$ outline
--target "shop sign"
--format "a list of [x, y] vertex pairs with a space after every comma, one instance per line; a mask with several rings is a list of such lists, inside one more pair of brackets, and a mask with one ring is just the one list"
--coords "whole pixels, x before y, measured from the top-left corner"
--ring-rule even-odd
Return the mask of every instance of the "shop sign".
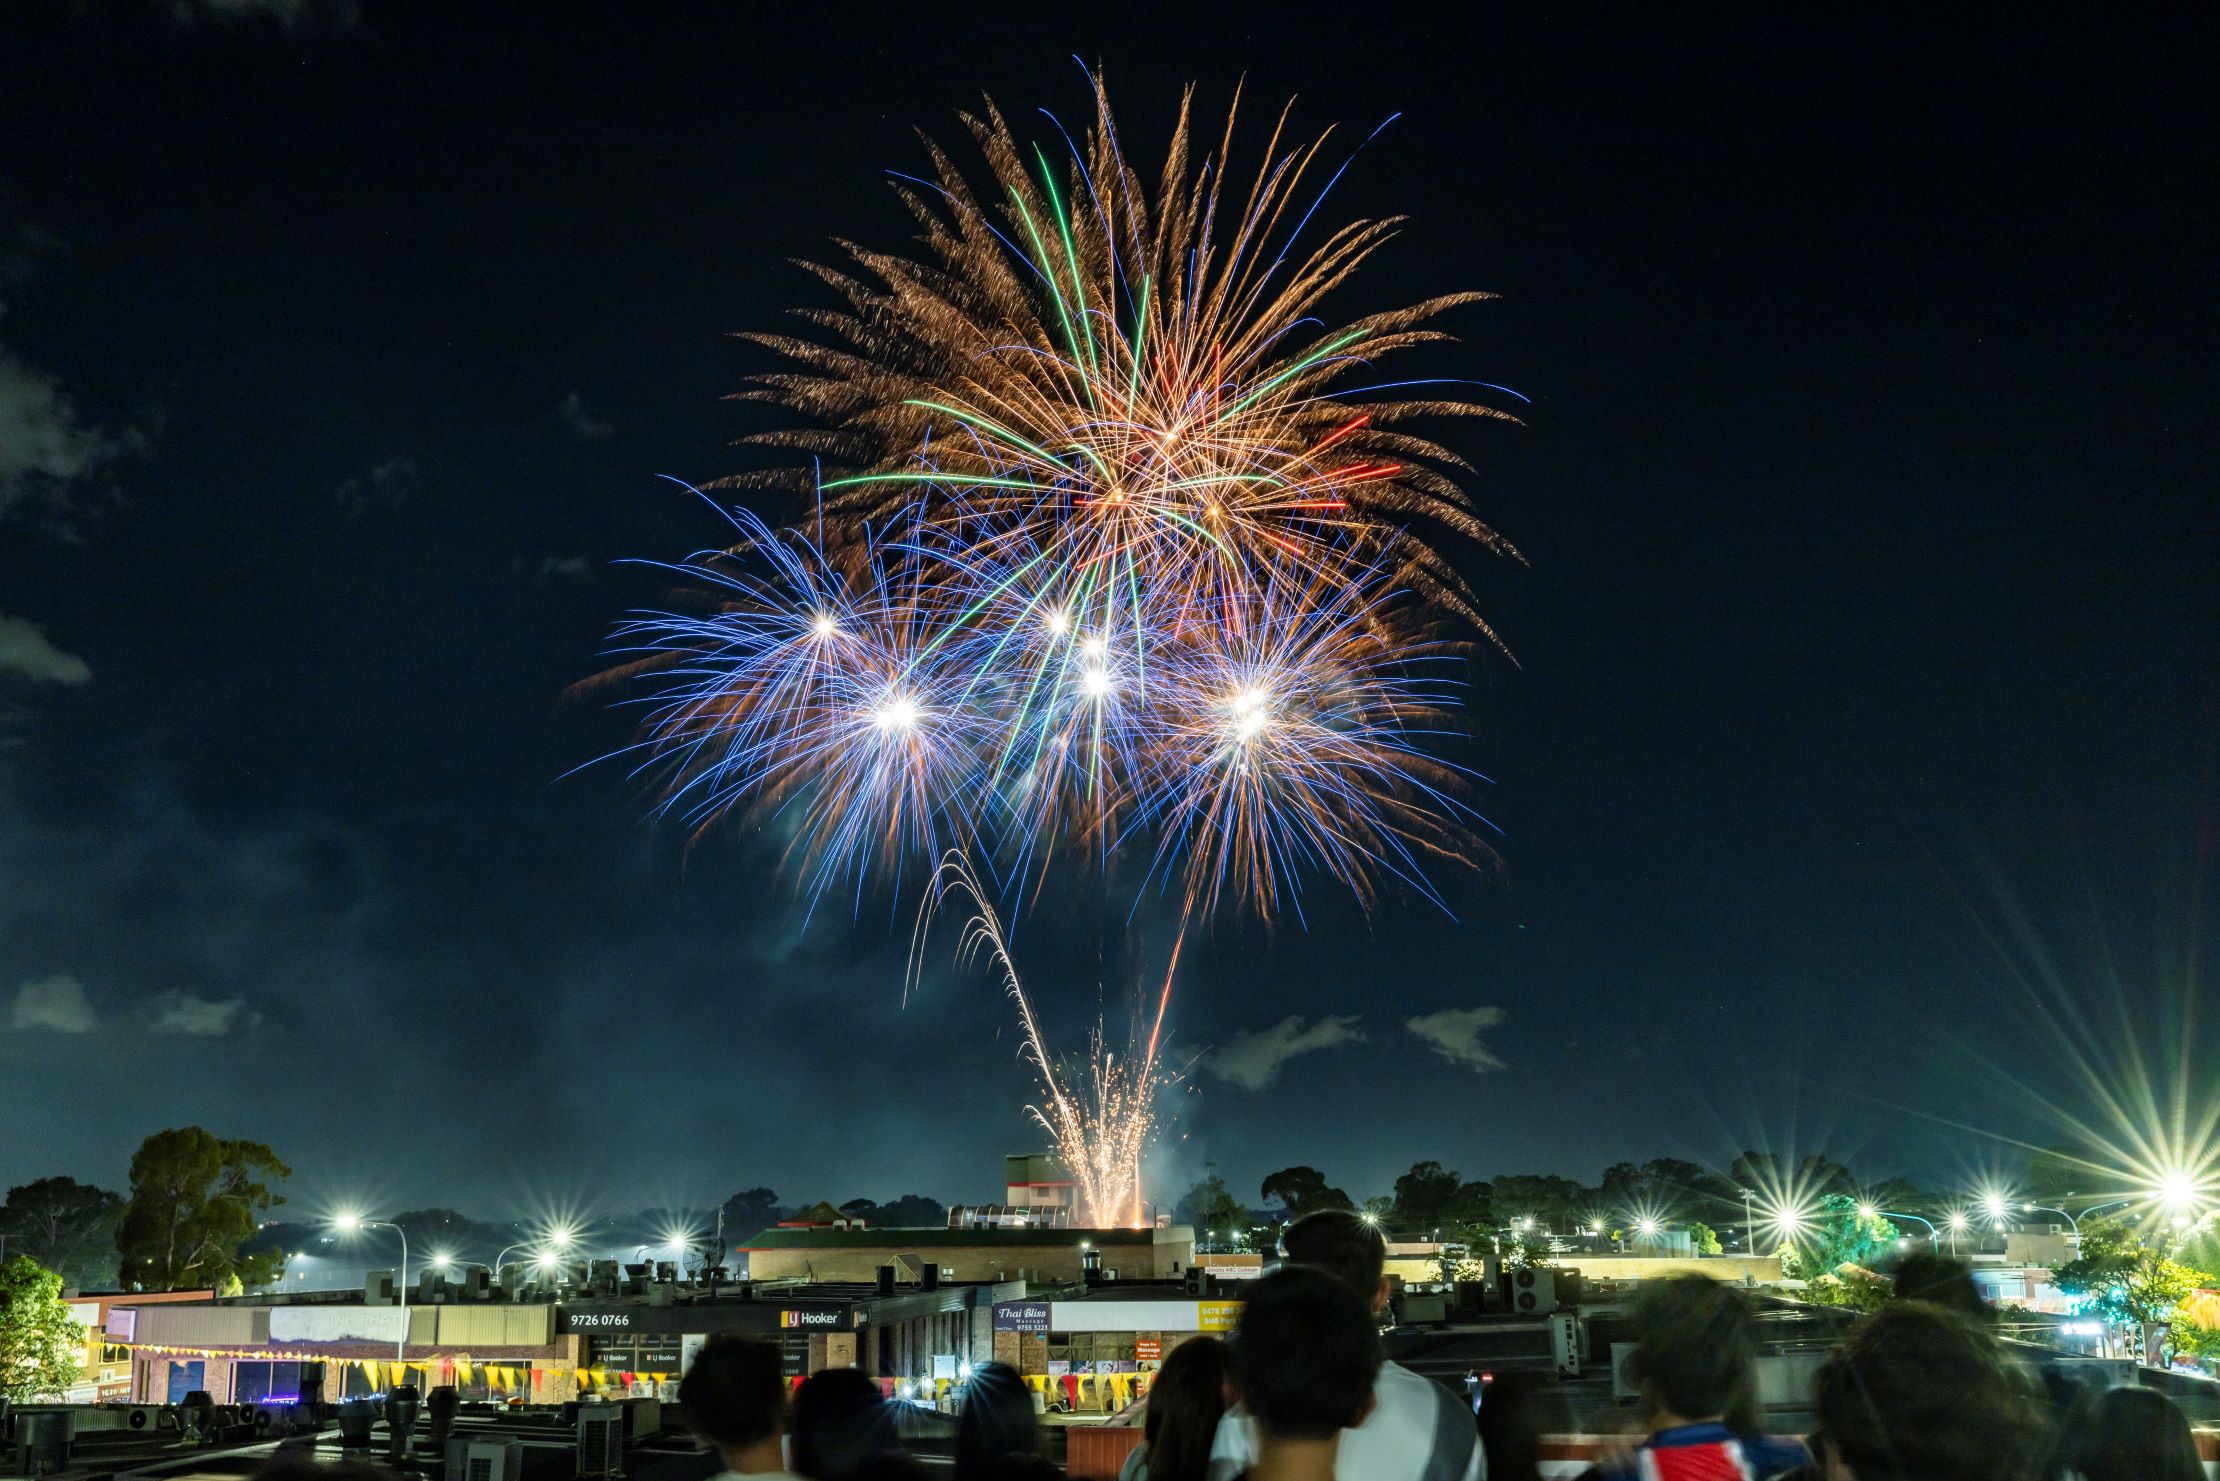
[[1040, 1301], [1006, 1301], [996, 1303], [993, 1308], [993, 1330], [1043, 1334], [1050, 1330], [1051, 1303]]

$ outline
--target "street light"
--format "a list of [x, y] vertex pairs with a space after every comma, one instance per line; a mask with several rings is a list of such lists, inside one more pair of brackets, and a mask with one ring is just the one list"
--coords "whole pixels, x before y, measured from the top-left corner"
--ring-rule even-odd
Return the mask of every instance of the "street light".
[[1969, 1221], [1967, 1216], [1962, 1210], [1949, 1215], [1945, 1226], [1952, 1235], [1951, 1252], [1954, 1257], [1957, 1253], [1956, 1246], [1957, 1235], [1967, 1229]]
[[2038, 1205], [2031, 1203], [2022, 1204], [2022, 1212], [2047, 1212], [2054, 1213], [2068, 1220], [2077, 1248], [2080, 1239], [2077, 1217], [2062, 1208]]
[[397, 1224], [386, 1221], [367, 1220], [352, 1212], [343, 1212], [334, 1219], [334, 1227], [343, 1233], [353, 1233], [361, 1229], [381, 1227], [394, 1230], [400, 1242], [401, 1258], [398, 1287], [400, 1310], [400, 1332], [396, 1342], [396, 1364], [403, 1362], [409, 1325], [407, 1292], [408, 1288], [408, 1256], [405, 1230]]
[[1939, 1242], [1939, 1235], [1935, 1225], [1930, 1221], [1921, 1216], [1908, 1213], [1876, 1210], [1872, 1211], [1875, 1216], [1885, 1219], [1908, 1219], [1922, 1224], [1929, 1232], [1931, 1246]]

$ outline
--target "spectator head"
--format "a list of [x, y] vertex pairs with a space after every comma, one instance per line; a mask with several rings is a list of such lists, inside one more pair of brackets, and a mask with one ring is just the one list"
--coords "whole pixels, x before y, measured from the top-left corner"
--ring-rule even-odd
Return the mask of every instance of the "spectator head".
[[1029, 1456], [1037, 1451], [1037, 1423], [1031, 1394], [1015, 1369], [1005, 1363], [989, 1362], [978, 1365], [963, 1383], [956, 1435], [955, 1474], [960, 1481], [988, 1475], [991, 1469], [1011, 1456]]
[[1739, 1290], [1704, 1276], [1694, 1274], [1644, 1282], [1631, 1314], [1636, 1345], [1631, 1368], [1653, 1417], [1679, 1422], [1722, 1420], [1740, 1433], [1758, 1431], [1755, 1322], [1750, 1302]]
[[1822, 1367], [1813, 1386], [1819, 1446], [1834, 1475], [1846, 1472], [1858, 1481], [2036, 1481], [2049, 1446], [2048, 1422], [2034, 1379], [2014, 1363], [1982, 1322], [1926, 1302], [1897, 1302], [1863, 1321]]
[[777, 1437], [781, 1433], [786, 1393], [781, 1353], [765, 1340], [737, 1334], [726, 1334], [705, 1342], [679, 1384], [678, 1397], [690, 1428], [704, 1442], [728, 1453], [742, 1451]]
[[1306, 1264], [1283, 1264], [1250, 1285], [1233, 1345], [1235, 1384], [1264, 1441], [1321, 1441], [1360, 1423], [1368, 1412], [1383, 1355], [1374, 1316], [1349, 1282]]
[[1317, 1210], [1294, 1220], [1282, 1233], [1281, 1246], [1290, 1261], [1323, 1270], [1349, 1286], [1375, 1312], [1387, 1306], [1389, 1290], [1385, 1275], [1386, 1242], [1378, 1229], [1350, 1210]]
[[1968, 1266], [1958, 1260], [1928, 1252], [1914, 1252], [1899, 1260], [1894, 1268], [1892, 1294], [1895, 1299], [1919, 1301], [1946, 1308], [1978, 1321], [1987, 1321], [1993, 1318], [1992, 1310], [1982, 1297]]
[[1199, 1335], [1180, 1342], [1165, 1359], [1148, 1391], [1145, 1415], [1146, 1463], [1150, 1481], [1205, 1481], [1212, 1444], [1227, 1406], [1231, 1377], [1231, 1348], [1222, 1339]]
[[2086, 1481], [2202, 1481], [2205, 1470], [2185, 1414], [2171, 1400], [2154, 1389], [2123, 1387], [2106, 1391], [2089, 1406], [2065, 1448], [2070, 1468]]
[[807, 1379], [796, 1394], [791, 1417], [791, 1463], [793, 1471], [814, 1481], [847, 1481], [859, 1468], [885, 1454], [898, 1449], [889, 1408], [875, 1381], [854, 1368], [825, 1369]]
[[1496, 1375], [1486, 1388], [1484, 1401], [1477, 1416], [1480, 1443], [1485, 1456], [1485, 1472], [1488, 1481], [1541, 1481], [1542, 1437], [1545, 1427], [1542, 1414], [1543, 1374], [1510, 1370]]

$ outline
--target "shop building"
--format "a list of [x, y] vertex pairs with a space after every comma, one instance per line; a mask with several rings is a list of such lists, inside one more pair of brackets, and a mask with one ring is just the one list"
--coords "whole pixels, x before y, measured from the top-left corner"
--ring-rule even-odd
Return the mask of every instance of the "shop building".
[[942, 1283], [990, 1283], [1020, 1280], [1039, 1285], [1179, 1280], [1195, 1260], [1193, 1228], [1181, 1224], [1137, 1229], [1090, 1229], [1063, 1227], [897, 1229], [783, 1225], [749, 1237], [741, 1244], [752, 1280], [874, 1283], [881, 1268], [893, 1267], [904, 1281], [916, 1282], [935, 1268]]

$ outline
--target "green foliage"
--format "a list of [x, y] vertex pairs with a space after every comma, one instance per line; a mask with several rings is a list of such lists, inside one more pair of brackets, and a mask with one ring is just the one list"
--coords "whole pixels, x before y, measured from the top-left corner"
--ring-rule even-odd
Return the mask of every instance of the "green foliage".
[[2079, 1257], [2055, 1270], [2052, 1283], [2062, 1292], [2082, 1298], [2084, 1309], [2100, 1313], [2113, 1322], [2145, 1326], [2166, 1321], [2176, 1304], [2197, 1289], [2214, 1283], [2213, 1277], [2169, 1257], [2165, 1250], [2143, 1239], [2138, 1230], [2124, 1220], [2106, 1218], [2082, 1223]]
[[205, 1286], [223, 1288], [227, 1283], [262, 1284], [272, 1280], [283, 1266], [280, 1251], [245, 1252], [242, 1248], [256, 1231], [258, 1213], [283, 1201], [264, 1180], [290, 1177], [290, 1171], [265, 1144], [223, 1140], [196, 1126], [159, 1132], [147, 1138], [133, 1158], [130, 1171], [131, 1197], [116, 1235], [121, 1282], [130, 1290], [157, 1291]]
[[1897, 1233], [1891, 1224], [1877, 1215], [1864, 1216], [1856, 1199], [1842, 1192], [1822, 1198], [1808, 1223], [1781, 1247], [1784, 1274], [1808, 1280], [1837, 1271], [1846, 1264], [1863, 1266], [1893, 1244]]
[[1261, 1187], [1261, 1197], [1267, 1201], [1276, 1199], [1284, 1205], [1290, 1220], [1315, 1211], [1330, 1209], [1353, 1210], [1355, 1205], [1343, 1189], [1329, 1186], [1323, 1174], [1309, 1166], [1297, 1166], [1277, 1172], [1265, 1178]]
[[1198, 1240], [1208, 1243], [1213, 1232], [1220, 1244], [1229, 1241], [1237, 1231], [1246, 1231], [1251, 1221], [1250, 1212], [1235, 1200], [1221, 1177], [1212, 1171], [1182, 1195], [1175, 1206], [1174, 1220], [1194, 1227]]
[[722, 1204], [726, 1235], [734, 1241], [743, 1240], [754, 1233], [774, 1227], [789, 1213], [772, 1189], [760, 1186], [736, 1192]]
[[1819, 1275], [1807, 1281], [1804, 1298], [1812, 1303], [1868, 1312], [1877, 1311], [1892, 1298], [1892, 1284], [1889, 1279], [1857, 1265], [1845, 1265], [1838, 1270]]
[[1514, 1271], [1522, 1269], [1547, 1266], [1553, 1258], [1547, 1239], [1538, 1234], [1518, 1234], [1502, 1244], [1502, 1267]]
[[1444, 1169], [1439, 1162], [1430, 1160], [1417, 1163], [1394, 1183], [1393, 1225], [1401, 1232], [1430, 1231], [1443, 1223], [1463, 1187], [1460, 1173]]
[[1507, 1174], [1498, 1176], [1493, 1183], [1493, 1213], [1498, 1220], [1509, 1224], [1526, 1217], [1549, 1229], [1562, 1231], [1586, 1225], [1585, 1210], [1591, 1199], [1589, 1191], [1575, 1181], [1555, 1175]]
[[111, 1287], [116, 1279], [115, 1234], [125, 1202], [119, 1194], [58, 1175], [10, 1188], [4, 1205], [0, 1205], [0, 1245], [10, 1252], [23, 1254], [62, 1277], [65, 1286], [81, 1290]]
[[85, 1331], [72, 1322], [61, 1298], [63, 1278], [24, 1255], [14, 1255], [0, 1265], [0, 1395], [16, 1403], [58, 1398], [79, 1377]]
[[1699, 1255], [1719, 1255], [1723, 1253], [1723, 1246], [1716, 1232], [1709, 1226], [1700, 1222], [1692, 1222], [1685, 1226], [1692, 1239], [1695, 1253]]

